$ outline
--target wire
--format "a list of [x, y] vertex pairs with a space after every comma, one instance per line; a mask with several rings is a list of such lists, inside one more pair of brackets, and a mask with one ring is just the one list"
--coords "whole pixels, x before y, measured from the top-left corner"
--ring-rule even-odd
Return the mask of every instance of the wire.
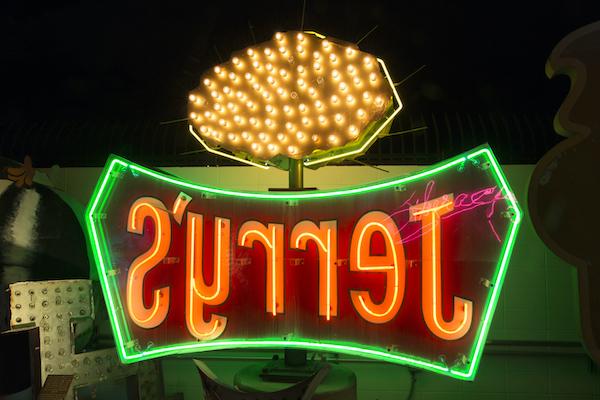
[[411, 400], [413, 396], [415, 387], [416, 379], [416, 374], [421, 371], [412, 368], [408, 368], [408, 371], [411, 377], [410, 385], [409, 390], [406, 397], [406, 400]]
[[400, 81], [401, 82], [394, 83], [395, 88], [396, 87], [401, 85], [410, 78], [423, 69], [428, 65], [424, 64], [416, 70]]
[[306, 6], [306, 0], [303, 0], [302, 14], [301, 19], [301, 26], [300, 31], [304, 31], [305, 12]]
[[357, 46], [365, 39], [374, 31], [378, 28], [378, 25], [375, 25], [371, 30], [366, 33], [363, 37], [359, 39], [356, 43]]
[[165, 125], [170, 124], [187, 121], [190, 119], [186, 117], [186, 118], [175, 119], [173, 120], [163, 121], [159, 122], [159, 125]]
[[380, 137], [382, 138], [389, 137], [393, 136], [400, 135], [408, 133], [411, 133], [423, 131], [428, 129], [428, 127], [426, 126], [421, 126], [423, 127], [419, 127], [401, 131], [389, 133], [383, 136]]
[[256, 38], [254, 33], [253, 26], [250, 20], [247, 21], [249, 30], [251, 34], [252, 39], [254, 44], [256, 44]]

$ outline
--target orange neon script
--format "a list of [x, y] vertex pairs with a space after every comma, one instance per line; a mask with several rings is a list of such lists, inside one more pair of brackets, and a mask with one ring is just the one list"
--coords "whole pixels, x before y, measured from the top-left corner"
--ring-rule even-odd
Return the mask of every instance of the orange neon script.
[[290, 248], [306, 250], [308, 241], [314, 241], [317, 245], [319, 256], [319, 315], [325, 316], [328, 321], [333, 316], [338, 316], [337, 270], [337, 221], [321, 221], [319, 227], [312, 221], [302, 221], [295, 225], [290, 236]]
[[144, 234], [144, 222], [147, 217], [152, 220], [155, 230], [153, 245], [145, 252], [136, 258], [129, 266], [126, 293], [127, 309], [132, 320], [139, 326], [145, 328], [152, 328], [161, 324], [166, 317], [169, 307], [169, 295], [171, 290], [167, 287], [158, 289], [153, 292], [153, 301], [150, 309], [145, 306], [143, 298], [144, 276], [165, 257], [170, 247], [171, 235], [171, 226], [168, 213], [164, 204], [160, 201], [151, 197], [142, 197], [134, 202], [130, 209], [127, 224], [127, 231], [138, 235]]
[[204, 267], [203, 262], [203, 246], [197, 246], [197, 240], [203, 241], [203, 215], [189, 212], [187, 217], [186, 258], [186, 322], [189, 332], [199, 340], [209, 340], [219, 337], [225, 329], [227, 321], [227, 317], [215, 314], [210, 316], [210, 322], [205, 322], [203, 316], [204, 305], [220, 305], [226, 300], [229, 293], [230, 249], [230, 220], [222, 218], [214, 218], [214, 264], [213, 281], [211, 285], [206, 284], [203, 274]]
[[[386, 273], [386, 293], [383, 301], [378, 304], [373, 301], [368, 291], [362, 291], [354, 290], [350, 292], [352, 301], [357, 311], [365, 320], [377, 324], [388, 322], [397, 314], [403, 301], [405, 285], [405, 260], [404, 251], [399, 232], [395, 223], [388, 214], [378, 211], [373, 211], [364, 215], [356, 225], [352, 235], [350, 258], [350, 271]], [[386, 251], [384, 255], [376, 256], [371, 255], [371, 237], [375, 232], [379, 232], [383, 235]]]
[[[143, 328], [155, 328], [165, 320], [169, 307], [169, 286], [154, 290], [151, 308], [145, 307], [143, 300], [144, 276], [167, 256], [171, 243], [171, 215], [178, 226], [184, 220], [186, 242], [185, 271], [185, 321], [189, 334], [201, 341], [217, 339], [225, 332], [228, 316], [205, 312], [205, 306], [219, 306], [226, 302], [230, 293], [231, 267], [231, 221], [223, 217], [214, 216], [212, 282], [208, 285], [202, 272], [209, 268], [203, 260], [204, 232], [206, 222], [203, 215], [184, 210], [191, 199], [180, 193], [170, 214], [162, 202], [154, 198], [144, 197], [135, 201], [130, 208], [127, 226], [129, 232], [143, 234], [144, 219], [150, 218], [155, 227], [155, 236], [151, 247], [133, 261], [129, 269], [127, 284], [127, 310], [134, 323]], [[285, 311], [284, 285], [285, 266], [284, 257], [286, 248], [307, 251], [309, 242], [315, 243], [318, 253], [318, 314], [328, 322], [339, 315], [338, 272], [338, 228], [336, 220], [314, 221], [303, 220], [296, 223], [289, 232], [289, 241], [284, 241], [285, 223], [264, 224], [255, 220], [243, 222], [237, 231], [237, 246], [252, 248], [256, 242], [264, 247], [266, 258], [265, 269], [266, 279], [265, 310], [275, 318]], [[406, 283], [406, 261], [402, 237], [394, 219], [388, 213], [371, 210], [358, 219], [351, 232], [349, 251], [349, 272], [385, 274], [385, 289], [382, 299], [375, 300], [369, 290], [350, 289], [349, 296], [355, 310], [362, 319], [373, 324], [389, 323], [399, 312], [403, 303]], [[422, 254], [422, 311], [425, 324], [434, 335], [445, 340], [457, 340], [464, 336], [471, 327], [473, 308], [472, 301], [453, 296], [454, 311], [451, 319], [443, 318], [442, 303], [441, 216], [454, 209], [453, 195], [446, 195], [409, 208], [410, 222], [421, 222]], [[375, 234], [383, 239], [383, 254], [373, 255], [372, 240]]]
[[263, 245], [267, 254], [267, 263], [266, 267], [267, 271], [267, 297], [266, 310], [274, 316], [284, 312], [284, 301], [283, 284], [284, 280], [283, 257], [284, 244], [283, 240], [284, 228], [284, 224], [269, 224], [266, 226], [257, 221], [247, 221], [241, 227], [238, 234], [238, 245], [246, 247], [252, 247], [255, 240]]
[[451, 320], [446, 321], [442, 314], [442, 274], [441, 249], [442, 240], [441, 235], [441, 216], [455, 209], [453, 195], [448, 195], [432, 200], [410, 208], [411, 221], [422, 221], [422, 308], [427, 327], [437, 336], [446, 340], [455, 340], [464, 336], [469, 330], [472, 319], [473, 305], [471, 301], [455, 296], [454, 301], [454, 313]]

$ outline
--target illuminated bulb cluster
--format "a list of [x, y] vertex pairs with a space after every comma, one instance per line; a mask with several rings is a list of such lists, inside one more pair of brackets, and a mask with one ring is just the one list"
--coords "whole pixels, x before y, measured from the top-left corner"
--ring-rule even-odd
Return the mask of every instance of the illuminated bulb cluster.
[[203, 75], [200, 86], [189, 94], [189, 117], [191, 124], [205, 142], [234, 152], [243, 151], [256, 159], [267, 160], [279, 155], [299, 159], [319, 149], [324, 150], [344, 146], [355, 141], [368, 124], [383, 117], [392, 100], [392, 90], [375, 57], [350, 46], [340, 44], [309, 33], [293, 32], [276, 33], [272, 40], [235, 53], [229, 62], [217, 66]]

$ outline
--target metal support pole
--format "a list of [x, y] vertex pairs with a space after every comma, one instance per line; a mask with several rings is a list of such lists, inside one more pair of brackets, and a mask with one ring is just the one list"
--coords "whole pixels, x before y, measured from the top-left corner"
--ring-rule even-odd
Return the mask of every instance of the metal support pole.
[[289, 158], [289, 167], [288, 171], [289, 181], [289, 189], [295, 190], [299, 190], [304, 188], [303, 183], [303, 163], [302, 159], [297, 159], [299, 160]]

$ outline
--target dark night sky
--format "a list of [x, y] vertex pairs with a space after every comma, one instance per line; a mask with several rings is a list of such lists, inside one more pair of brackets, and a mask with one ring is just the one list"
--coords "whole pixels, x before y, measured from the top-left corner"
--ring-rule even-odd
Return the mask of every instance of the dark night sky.
[[[253, 25], [257, 42], [268, 40], [276, 30], [294, 30], [300, 27], [302, 0], [290, 1], [237, 3], [229, 1], [183, 3], [172, 1], [161, 5], [143, 2], [46, 2], [40, 5], [24, 1], [14, 1], [0, 8], [0, 30], [3, 41], [1, 56], [3, 74], [1, 119], [34, 120], [53, 118], [72, 120], [167, 120], [185, 117], [187, 92], [196, 85], [202, 72], [218, 62], [215, 47], [224, 59], [233, 51], [253, 44], [247, 21]], [[469, 5], [445, 1], [349, 1], [339, 2], [307, 0], [305, 27], [348, 41], [356, 41], [376, 24], [380, 27], [359, 46], [384, 59], [397, 82], [424, 64], [426, 68], [399, 88], [407, 112], [446, 110], [544, 111], [553, 113], [566, 93], [568, 82], [564, 77], [549, 82], [544, 73], [544, 64], [554, 45], [570, 31], [600, 18], [599, 7], [592, 1], [573, 0], [538, 2], [480, 2]]]

